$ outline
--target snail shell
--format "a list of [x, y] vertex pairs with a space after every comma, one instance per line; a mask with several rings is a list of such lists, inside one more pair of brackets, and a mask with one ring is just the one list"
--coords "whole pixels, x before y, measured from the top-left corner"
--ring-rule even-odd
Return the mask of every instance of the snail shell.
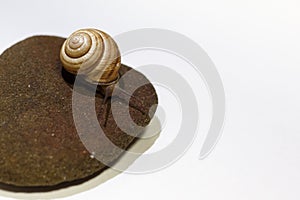
[[121, 59], [119, 50], [117, 45], [111, 37], [107, 34], [99, 30], [93, 29], [81, 29], [71, 34], [71, 35], [64, 43], [61, 49], [60, 56], [61, 61], [66, 71], [75, 75], [80, 74], [84, 75], [85, 79], [89, 82], [95, 84], [107, 84], [113, 82], [117, 80], [119, 76], [118, 72], [121, 65]]

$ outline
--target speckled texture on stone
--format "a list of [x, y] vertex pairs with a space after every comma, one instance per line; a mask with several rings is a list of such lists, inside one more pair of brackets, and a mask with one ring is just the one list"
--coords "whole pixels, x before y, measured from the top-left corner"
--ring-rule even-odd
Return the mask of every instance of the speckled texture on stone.
[[[35, 36], [18, 43], [4, 52], [0, 58], [0, 143], [0, 182], [9, 185], [25, 187], [44, 187], [53, 186], [86, 178], [104, 170], [106, 166], [93, 158], [81, 142], [77, 134], [72, 115], [72, 88], [62, 77], [62, 67], [59, 57], [60, 48], [65, 39], [51, 36]], [[126, 134], [119, 129], [110, 114], [107, 127], [103, 128], [104, 118], [104, 112], [108, 104], [102, 104], [102, 96], [96, 95], [95, 105], [99, 122], [108, 138], [115, 144], [123, 149], [128, 148], [135, 138]], [[153, 87], [150, 83], [136, 90], [135, 94], [144, 104], [148, 108], [157, 103], [157, 96]], [[141, 126], [145, 126], [149, 123], [150, 119], [134, 108], [130, 108], [130, 114], [134, 121]], [[111, 152], [107, 149], [103, 150], [102, 158], [107, 162], [113, 162], [120, 156], [120, 152]], [[141, 74], [134, 71], [132, 79], [133, 86], [135, 79], [147, 79]], [[121, 69], [121, 75], [131, 69], [123, 65]], [[116, 105], [121, 107], [125, 104], [120, 100], [115, 100]], [[141, 130], [131, 132], [134, 136], [139, 134]], [[124, 88], [132, 86], [128, 85]], [[93, 116], [85, 116], [88, 118]]]

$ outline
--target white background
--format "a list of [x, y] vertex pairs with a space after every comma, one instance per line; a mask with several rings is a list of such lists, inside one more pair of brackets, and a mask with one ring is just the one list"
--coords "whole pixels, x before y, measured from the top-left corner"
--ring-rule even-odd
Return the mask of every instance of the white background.
[[[187, 153], [180, 160], [170, 167], [152, 174], [136, 175], [122, 174], [95, 188], [65, 199], [150, 199], [191, 199], [218, 200], [222, 199], [235, 200], [247, 199], [296, 200], [300, 199], [300, 155], [300, 128], [298, 120], [300, 119], [300, 15], [300, 2], [296, 0], [219, 0], [201, 1], [197, 0], [171, 1], [158, 0], [144, 1], [133, 0], [105, 1], [28, 1], [0, 1], [0, 53], [16, 42], [29, 36], [39, 34], [48, 34], [66, 37], [72, 32], [80, 28], [93, 27], [106, 31], [113, 36], [131, 30], [148, 27], [168, 29], [184, 34], [202, 46], [214, 62], [222, 78], [226, 93], [227, 105], [226, 121], [222, 137], [212, 154], [204, 160], [197, 160], [209, 122], [210, 112], [208, 98], [202, 83], [199, 87], [204, 100], [199, 101], [203, 123], [200, 128], [199, 135]], [[152, 151], [173, 138], [168, 131], [163, 131]], [[123, 62], [130, 64], [135, 63], [133, 55]], [[165, 62], [161, 55], [155, 63]], [[194, 84], [195, 90], [198, 90], [198, 85]], [[168, 123], [172, 123], [172, 119], [167, 119]], [[140, 56], [135, 58], [141, 60]]]

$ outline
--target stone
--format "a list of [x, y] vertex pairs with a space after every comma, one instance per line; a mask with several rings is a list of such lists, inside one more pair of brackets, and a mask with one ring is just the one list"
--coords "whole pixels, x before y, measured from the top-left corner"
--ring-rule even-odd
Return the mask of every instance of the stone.
[[[52, 190], [78, 184], [98, 175], [109, 167], [97, 160], [93, 152], [89, 152], [77, 133], [72, 114], [72, 82], [66, 81], [59, 56], [61, 46], [65, 38], [50, 36], [34, 36], [18, 43], [5, 51], [0, 57], [0, 146], [0, 188], [10, 190], [31, 192]], [[91, 100], [95, 99], [95, 108], [97, 115], [97, 119], [107, 138], [120, 148], [126, 150], [137, 140], [137, 136], [142, 133], [142, 129], [131, 130], [130, 136], [117, 127], [111, 112], [105, 114], [111, 105], [120, 106], [120, 117], [124, 114], [122, 110], [127, 104], [121, 99], [115, 98], [104, 105], [102, 94], [96, 94], [83, 87], [81, 91], [84, 96]], [[131, 70], [129, 84], [123, 86], [125, 90], [135, 85], [135, 80], [142, 79], [149, 83], [137, 89], [134, 94], [142, 103], [145, 108], [152, 111], [145, 114], [135, 107], [129, 107], [130, 116], [136, 124], [142, 127], [147, 126], [153, 116], [158, 99], [154, 88], [144, 75], [123, 64], [120, 71], [121, 76]], [[111, 151], [107, 145], [96, 139], [96, 142], [89, 138], [88, 145], [96, 145], [97, 152], [102, 152], [101, 159], [108, 163], [116, 162], [123, 152]], [[107, 116], [107, 125], [103, 125]], [[94, 117], [87, 114], [87, 119]], [[83, 104], [87, 102], [78, 102]]]

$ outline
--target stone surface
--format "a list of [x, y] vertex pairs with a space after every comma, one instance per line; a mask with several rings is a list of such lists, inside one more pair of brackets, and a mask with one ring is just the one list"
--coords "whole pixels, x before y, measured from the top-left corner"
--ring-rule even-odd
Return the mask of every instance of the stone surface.
[[[72, 116], [72, 85], [65, 80], [62, 75], [62, 67], [59, 57], [60, 48], [65, 39], [51, 36], [35, 36], [18, 43], [5, 51], [0, 57], [0, 146], [0, 186], [6, 190], [10, 185], [17, 190], [33, 191], [37, 189], [50, 190], [80, 183], [102, 172], [107, 167], [96, 159], [89, 152], [82, 143], [77, 133]], [[110, 103], [102, 104], [103, 98], [100, 94], [95, 95], [83, 92], [82, 94], [91, 99], [95, 98], [95, 107], [98, 120], [106, 135], [114, 144], [123, 149], [127, 149], [135, 140], [137, 135], [141, 133], [141, 129], [131, 131], [131, 136], [121, 131], [114, 122], [110, 112], [108, 116], [107, 126], [104, 128], [105, 112]], [[153, 87], [150, 83], [141, 87], [134, 93], [147, 109], [158, 102], [157, 96]], [[110, 163], [114, 162], [122, 153], [109, 150], [107, 145], [101, 145], [101, 140], [93, 141], [89, 140], [90, 145], [97, 145], [98, 150], [102, 153], [101, 158]], [[146, 126], [152, 116], [145, 115], [137, 109], [130, 107], [129, 111], [134, 122], [141, 126]], [[148, 80], [137, 71], [133, 71], [130, 84], [124, 85], [124, 89], [134, 86], [135, 80], [142, 79]], [[120, 99], [114, 99], [113, 103], [122, 110], [126, 104]], [[122, 65], [120, 73], [124, 74], [132, 68]], [[93, 117], [86, 114], [86, 119]], [[120, 116], [124, 115], [121, 110]]]

